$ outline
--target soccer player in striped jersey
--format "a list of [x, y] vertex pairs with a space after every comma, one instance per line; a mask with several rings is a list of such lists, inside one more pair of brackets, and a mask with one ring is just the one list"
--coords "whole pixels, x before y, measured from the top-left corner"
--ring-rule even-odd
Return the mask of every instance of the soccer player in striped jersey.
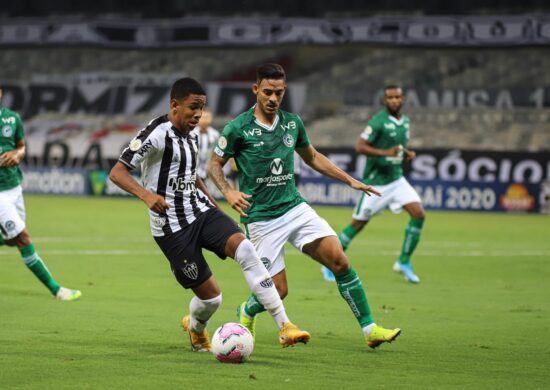
[[[283, 347], [309, 341], [310, 335], [290, 322], [284, 307], [271, 278], [251, 242], [247, 240], [235, 222], [220, 210], [197, 173], [198, 135], [192, 131], [197, 125], [206, 102], [206, 95], [202, 86], [193, 78], [183, 78], [174, 83], [171, 90], [169, 113], [152, 120], [125, 148], [110, 174], [110, 179], [121, 188], [143, 200], [149, 209], [151, 231], [156, 242], [168, 260], [174, 276], [184, 288], [192, 290], [195, 295], [190, 301], [188, 314], [182, 320], [183, 329], [189, 334], [192, 350], [198, 352], [210, 351], [211, 347], [206, 325], [222, 302], [221, 290], [202, 253], [203, 248], [211, 251], [221, 258], [231, 257], [239, 263], [248, 284], [269, 311], [279, 328], [279, 341]], [[129, 172], [140, 165], [143, 187], [133, 179]]]
[[[336, 275], [336, 281], [340, 293], [357, 319], [365, 337], [368, 346], [374, 348], [385, 342], [392, 342], [400, 333], [401, 329], [386, 329], [375, 324], [362, 283], [343, 251], [335, 232], [305, 201], [296, 188], [294, 177], [294, 154], [295, 150], [310, 167], [324, 175], [340, 181], [368, 195], [379, 193], [371, 187], [354, 179], [334, 164], [311, 145], [302, 120], [298, 115], [280, 110], [286, 87], [284, 68], [277, 64], [263, 64], [257, 70], [257, 77], [252, 89], [258, 100], [255, 105], [228, 123], [222, 132], [209, 164], [209, 174], [229, 203], [240, 215], [248, 237], [256, 247], [262, 260], [266, 264], [282, 298], [286, 297], [288, 290], [284, 259], [284, 245], [287, 241], [299, 250], [333, 271]], [[240, 307], [239, 314], [241, 323], [254, 332], [257, 314], [266, 310], [253, 293]], [[230, 157], [235, 158], [238, 168], [239, 190], [233, 189], [224, 176], [222, 168]]]
[[[50, 272], [37, 252], [26, 227], [25, 220], [26, 214], [21, 184], [22, 180], [22, 174], [19, 166], [23, 159], [26, 149], [23, 124], [19, 115], [7, 108], [0, 107], [0, 241], [0, 245], [14, 246], [18, 248], [23, 261], [28, 268], [48, 289], [58, 300], [69, 301], [78, 299], [81, 295], [81, 291], [66, 288], [59, 285]], [[2, 96], [2, 89], [0, 89], [0, 100]]]

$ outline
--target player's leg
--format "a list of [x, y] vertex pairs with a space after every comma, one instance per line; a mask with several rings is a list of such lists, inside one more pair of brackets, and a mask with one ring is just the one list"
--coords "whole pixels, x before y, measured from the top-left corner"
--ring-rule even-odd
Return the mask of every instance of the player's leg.
[[405, 230], [405, 234], [400, 256], [398, 260], [394, 264], [393, 269], [397, 272], [403, 273], [407, 281], [414, 283], [419, 283], [420, 279], [413, 271], [410, 260], [413, 253], [419, 242], [425, 218], [425, 212], [418, 195], [412, 186], [403, 178], [396, 183], [395, 192], [393, 196], [395, 204], [404, 208], [410, 216], [410, 219]]
[[172, 273], [178, 282], [183, 288], [192, 290], [195, 295], [189, 303], [189, 313], [182, 318], [182, 329], [189, 335], [192, 351], [199, 352], [205, 352], [211, 350], [211, 345], [206, 327], [211, 318], [221, 304], [222, 300], [221, 291], [201, 251], [199, 235], [203, 220], [199, 219], [186, 228], [171, 234], [160, 237], [155, 237], [155, 241], [169, 262]]
[[54, 278], [37, 252], [34, 245], [32, 244], [30, 236], [25, 226], [25, 211], [21, 186], [11, 190], [0, 193], [0, 231], [6, 245], [17, 247], [23, 261], [29, 270], [47, 287], [50, 292], [60, 300], [69, 301], [77, 299], [81, 296], [81, 291], [68, 289], [60, 286]]
[[378, 325], [374, 322], [373, 317], [366, 294], [359, 276], [349, 262], [335, 236], [328, 236], [323, 238], [318, 239], [303, 246], [303, 252], [307, 254], [331, 270], [335, 275], [338, 288], [341, 295], [347, 303], [359, 323], [369, 347], [375, 348], [384, 342], [391, 342], [397, 338], [401, 332], [400, 328], [392, 329], [386, 329]]
[[297, 342], [308, 342], [310, 337], [309, 333], [302, 331], [290, 322], [281, 299], [270, 275], [253, 245], [240, 230], [235, 222], [224, 213], [216, 209], [209, 212], [208, 222], [201, 232], [201, 242], [204, 247], [212, 251], [222, 258], [231, 257], [240, 265], [246, 281], [260, 305], [268, 311], [280, 329], [280, 341], [283, 346], [293, 345]]

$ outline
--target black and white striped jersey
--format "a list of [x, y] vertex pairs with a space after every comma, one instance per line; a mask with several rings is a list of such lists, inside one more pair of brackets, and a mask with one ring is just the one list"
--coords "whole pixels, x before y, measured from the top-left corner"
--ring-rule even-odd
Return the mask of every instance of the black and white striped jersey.
[[139, 131], [137, 135], [122, 152], [119, 161], [132, 170], [141, 165], [141, 177], [143, 186], [148, 190], [163, 196], [170, 207], [165, 213], [159, 214], [149, 209], [151, 231], [154, 236], [163, 236], [178, 231], [194, 222], [200, 214], [214, 207], [205, 194], [196, 187], [198, 140], [197, 135], [192, 132], [184, 136], [179, 133], [168, 119], [167, 114], [153, 120], [143, 129]]

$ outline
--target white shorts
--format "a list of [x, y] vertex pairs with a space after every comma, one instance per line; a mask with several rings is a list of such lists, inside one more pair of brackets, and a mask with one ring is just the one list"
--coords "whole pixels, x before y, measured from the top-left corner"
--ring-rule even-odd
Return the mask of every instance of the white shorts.
[[14, 238], [22, 232], [25, 228], [25, 211], [22, 187], [18, 186], [12, 189], [4, 191], [0, 191], [0, 233], [5, 240], [9, 240]]
[[329, 225], [326, 220], [322, 218], [306, 203], [301, 203], [287, 212], [287, 213], [275, 219], [250, 223], [245, 225], [246, 235], [254, 245], [262, 261], [268, 270], [271, 276], [278, 274], [285, 268], [284, 253], [284, 246], [287, 241], [296, 248], [301, 251], [305, 245], [323, 237], [332, 236], [336, 236], [335, 232]]
[[412, 203], [421, 203], [421, 199], [414, 189], [403, 176], [399, 179], [386, 185], [378, 185], [374, 186], [383, 195], [379, 197], [373, 195], [369, 196], [363, 193], [359, 199], [353, 213], [353, 219], [362, 221], [366, 221], [376, 214], [382, 211], [387, 207], [393, 212], [397, 213], [401, 212], [403, 206]]

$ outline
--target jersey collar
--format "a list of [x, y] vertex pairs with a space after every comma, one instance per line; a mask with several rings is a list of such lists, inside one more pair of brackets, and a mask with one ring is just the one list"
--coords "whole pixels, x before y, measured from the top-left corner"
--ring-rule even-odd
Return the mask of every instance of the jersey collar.
[[276, 118], [274, 122], [271, 127], [270, 127], [265, 124], [264, 124], [257, 120], [254, 114], [254, 110], [256, 106], [256, 104], [254, 104], [247, 112], [247, 122], [250, 123], [255, 123], [259, 125], [263, 128], [269, 131], [272, 131], [276, 129], [276, 127], [280, 121], [280, 117], [282, 117], [283, 113], [279, 110], [278, 110]]
[[388, 113], [388, 115], [389, 119], [397, 125], [402, 125], [404, 123], [404, 119], [405, 119], [404, 115], [401, 116], [401, 119], [398, 119], [393, 116], [392, 115]]

